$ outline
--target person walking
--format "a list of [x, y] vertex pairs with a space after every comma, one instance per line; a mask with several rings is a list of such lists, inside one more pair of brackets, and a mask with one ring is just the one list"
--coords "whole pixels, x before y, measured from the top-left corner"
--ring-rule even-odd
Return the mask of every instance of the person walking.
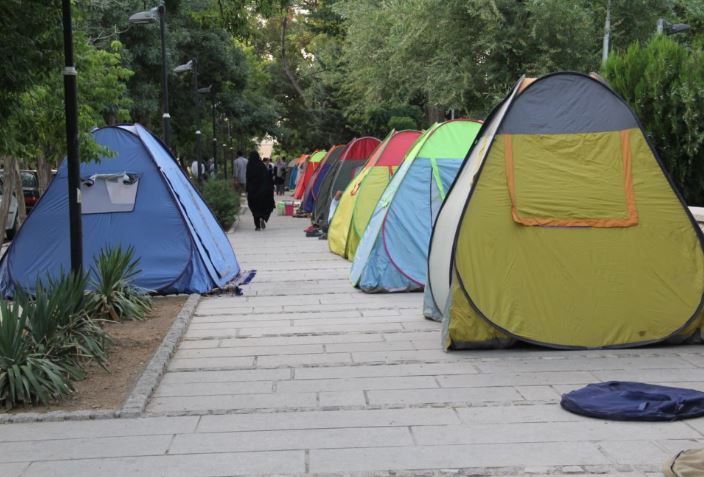
[[238, 150], [237, 155], [238, 156], [233, 162], [233, 173], [234, 185], [236, 189], [240, 192], [246, 191], [246, 175], [248, 160], [244, 156], [242, 152]]
[[266, 223], [275, 207], [274, 196], [273, 183], [269, 172], [256, 151], [252, 151], [249, 155], [249, 159], [246, 168], [246, 186], [248, 205], [253, 217], [256, 231], [266, 229]]
[[282, 196], [284, 195], [284, 186], [286, 174], [286, 169], [287, 165], [284, 158], [279, 157], [275, 165], [275, 171], [274, 173], [275, 177], [274, 182], [277, 195]]

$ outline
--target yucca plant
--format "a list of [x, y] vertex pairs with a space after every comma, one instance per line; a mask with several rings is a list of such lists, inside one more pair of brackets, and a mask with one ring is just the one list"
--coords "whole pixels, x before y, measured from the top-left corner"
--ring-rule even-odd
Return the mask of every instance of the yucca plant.
[[87, 279], [85, 275], [73, 274], [66, 274], [62, 272], [58, 279], [47, 278], [46, 285], [38, 280], [35, 286], [35, 296], [31, 297], [24, 290], [19, 290], [15, 299], [18, 304], [27, 310], [28, 320], [27, 327], [39, 350], [49, 356], [64, 360], [73, 367], [80, 368], [83, 359], [96, 360], [104, 368], [107, 363], [107, 348], [111, 341], [109, 336], [98, 323], [89, 316], [85, 308], [87, 301], [85, 294]]
[[21, 306], [0, 300], [0, 405], [10, 408], [20, 404], [33, 404], [39, 402], [46, 404], [50, 401], [62, 398], [72, 391], [71, 379], [78, 379], [82, 377], [80, 371], [65, 363], [56, 361], [37, 351], [34, 340], [27, 327], [28, 313]]
[[73, 391], [71, 382], [85, 378], [84, 365], [90, 360], [96, 361], [104, 368], [107, 364], [107, 347], [111, 341], [109, 336], [96, 321], [90, 318], [85, 309], [87, 302], [85, 294], [87, 279], [85, 275], [61, 273], [57, 279], [47, 278], [45, 283], [38, 279], [35, 285], [34, 296], [22, 289], [16, 290], [13, 304], [5, 301], [0, 302], [0, 405], [11, 407], [21, 404], [47, 403], [60, 399]]
[[92, 271], [91, 291], [88, 295], [87, 309], [94, 317], [116, 321], [123, 320], [143, 320], [151, 307], [151, 299], [146, 291], [133, 284], [135, 278], [141, 272], [139, 268], [139, 259], [134, 259], [134, 248], [130, 247], [123, 251], [121, 247], [103, 249], [96, 258]]

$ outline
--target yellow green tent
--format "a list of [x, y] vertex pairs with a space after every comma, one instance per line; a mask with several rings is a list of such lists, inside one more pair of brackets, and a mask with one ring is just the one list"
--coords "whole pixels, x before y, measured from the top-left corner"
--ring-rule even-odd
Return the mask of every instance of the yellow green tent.
[[417, 131], [397, 131], [393, 130], [375, 150], [360, 173], [350, 182], [341, 198], [331, 222], [328, 232], [328, 239], [329, 247], [332, 252], [349, 259], [353, 259], [357, 247], [379, 198], [408, 151], [421, 133]]
[[632, 110], [607, 85], [590, 76], [573, 73], [555, 73], [533, 81], [522, 81], [485, 124], [447, 197], [434, 228], [429, 260], [430, 294], [435, 306], [443, 310], [443, 338], [445, 348], [508, 346], [517, 340], [558, 348], [628, 347], [687, 337], [698, 327], [704, 293], [704, 256], [701, 231], [669, 179]]

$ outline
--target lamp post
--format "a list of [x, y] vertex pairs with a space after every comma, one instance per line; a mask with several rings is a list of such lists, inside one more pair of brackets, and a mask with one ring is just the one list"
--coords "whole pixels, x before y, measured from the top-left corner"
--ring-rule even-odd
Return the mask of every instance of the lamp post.
[[71, 8], [71, 0], [62, 0], [62, 10], [64, 46], [64, 53], [65, 61], [63, 71], [64, 83], [67, 153], [68, 191], [70, 233], [70, 249], [71, 267], [72, 273], [81, 274], [83, 269], [82, 224], [80, 197], [80, 160], [78, 138], [78, 114], [76, 80], [77, 73], [74, 65]]
[[[659, 34], [672, 35], [686, 32], [686, 31], [690, 30], [690, 25], [681, 23], [673, 24], [660, 17], [656, 24], [656, 33]], [[611, 0], [607, 0], [607, 5], [604, 35], [603, 42], [602, 59], [602, 63], [605, 64], [608, 58], [611, 27]]]
[[196, 104], [196, 145], [197, 177], [198, 181], [202, 181], [203, 175], [202, 155], [201, 146], [200, 115], [200, 100], [198, 86], [198, 80], [197, 61], [195, 58], [188, 61], [187, 63], [176, 66], [173, 71], [178, 74], [190, 71], [192, 72], [194, 97]]
[[215, 93], [215, 89], [212, 84], [208, 86], [198, 89], [198, 93], [203, 94], [209, 94], [211, 99], [212, 126], [212, 145], [213, 159], [216, 169], [217, 167], [217, 141], [216, 118], [216, 110]]
[[223, 142], [222, 145], [223, 168], [223, 179], [227, 179], [227, 148], [228, 146], [226, 142]]
[[[233, 149], [232, 145], [231, 128], [231, 124], [228, 117], [226, 115], [225, 120], [227, 126], [227, 142], [230, 146], [231, 153], [230, 158], [233, 159], [232, 154]], [[227, 179], [227, 171], [228, 155], [226, 154], [226, 150], [224, 148], [223, 153], [224, 179]]]
[[216, 115], [216, 111], [215, 94], [214, 91], [211, 95], [212, 103], [212, 138], [213, 160], [214, 169], [216, 172], [218, 167], [217, 154], [217, 134]]
[[673, 35], [685, 32], [690, 30], [690, 25], [681, 23], [673, 24], [669, 22], [662, 18], [658, 18], [656, 26], [656, 30], [657, 34]]
[[163, 139], [166, 146], [170, 149], [171, 133], [168, 94], [168, 86], [167, 63], [165, 39], [165, 6], [162, 0], [159, 6], [146, 11], [135, 13], [129, 17], [129, 22], [133, 24], [150, 24], [160, 22], [161, 59], [162, 61], [162, 117]]

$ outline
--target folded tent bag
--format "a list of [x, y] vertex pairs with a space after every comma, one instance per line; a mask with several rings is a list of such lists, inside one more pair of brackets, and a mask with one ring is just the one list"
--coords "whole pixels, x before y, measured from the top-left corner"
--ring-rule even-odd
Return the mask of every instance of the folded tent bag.
[[612, 381], [603, 383], [590, 384], [580, 389], [564, 394], [561, 401], [561, 406], [568, 411], [585, 416], [611, 420], [658, 421], [671, 421], [704, 416], [704, 393], [695, 390], [642, 383]]

